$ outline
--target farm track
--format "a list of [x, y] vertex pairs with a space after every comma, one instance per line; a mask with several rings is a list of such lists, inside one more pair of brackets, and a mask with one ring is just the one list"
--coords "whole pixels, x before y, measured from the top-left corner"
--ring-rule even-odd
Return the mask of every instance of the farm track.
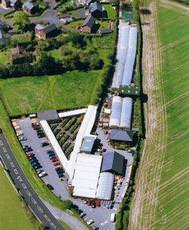
[[161, 74], [162, 70], [161, 55], [159, 47], [159, 38], [157, 22], [157, 6], [155, 1], [152, 1], [150, 5], [151, 15], [141, 16], [142, 22], [150, 22], [150, 25], [144, 25], [142, 29], [143, 31], [143, 71], [144, 79], [143, 81], [144, 91], [148, 96], [148, 101], [145, 109], [146, 117], [146, 125], [147, 133], [142, 157], [136, 179], [136, 188], [130, 214], [130, 218], [129, 229], [133, 230], [154, 229], [154, 224], [156, 220], [156, 212], [159, 205], [158, 199], [158, 195], [160, 184], [161, 173], [163, 166], [164, 159], [166, 148], [167, 127], [166, 120], [166, 109], [164, 101], [164, 93], [162, 87], [162, 78]]

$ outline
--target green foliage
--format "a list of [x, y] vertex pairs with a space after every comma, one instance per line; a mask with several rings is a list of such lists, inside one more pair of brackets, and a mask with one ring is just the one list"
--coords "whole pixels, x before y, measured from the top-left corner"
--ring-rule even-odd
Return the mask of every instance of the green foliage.
[[13, 21], [14, 27], [17, 31], [26, 32], [29, 26], [30, 22], [29, 18], [26, 13], [22, 12], [16, 12], [14, 15]]

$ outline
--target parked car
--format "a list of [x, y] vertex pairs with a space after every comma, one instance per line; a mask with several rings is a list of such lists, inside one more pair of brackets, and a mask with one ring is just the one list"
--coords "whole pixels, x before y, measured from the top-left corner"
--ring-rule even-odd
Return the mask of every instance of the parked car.
[[80, 215], [81, 219], [82, 218], [86, 216], [86, 213], [82, 212]]
[[91, 220], [87, 221], [87, 224], [90, 225], [94, 223], [94, 220], [90, 219]]
[[49, 158], [50, 160], [54, 158], [55, 156], [55, 154], [51, 154], [50, 156], [49, 154]]
[[47, 187], [51, 190], [54, 190], [54, 187], [52, 185], [48, 184], [47, 183]]
[[53, 150], [49, 150], [48, 149], [47, 154], [54, 154], [54, 151]]
[[50, 160], [53, 162], [59, 162], [59, 159], [55, 157]]
[[48, 142], [44, 142], [40, 145], [43, 147], [45, 147], [49, 145], [49, 143]]
[[54, 162], [53, 165], [56, 166], [60, 165], [60, 162]]
[[33, 167], [35, 170], [40, 169], [43, 167], [39, 164], [35, 165]]
[[44, 171], [45, 172], [41, 172], [39, 175], [40, 178], [47, 176], [48, 174]]

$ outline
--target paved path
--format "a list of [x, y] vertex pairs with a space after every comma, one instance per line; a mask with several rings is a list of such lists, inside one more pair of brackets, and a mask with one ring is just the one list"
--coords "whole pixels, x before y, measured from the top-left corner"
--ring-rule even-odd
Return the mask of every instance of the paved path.
[[16, 188], [22, 196], [24, 200], [27, 205], [31, 209], [34, 214], [44, 225], [46, 227], [49, 229], [56, 230], [61, 230], [63, 229], [59, 222], [56, 219], [50, 212], [48, 209], [40, 199], [31, 186], [28, 181], [23, 172], [10, 148], [4, 135], [1, 132], [0, 137], [0, 157], [5, 167], [8, 171], [10, 176], [11, 177]]
[[87, 230], [87, 227], [77, 219], [77, 218], [70, 215], [55, 207], [49, 204], [48, 202], [44, 201], [43, 201], [44, 203], [50, 211], [55, 217], [57, 219], [62, 220], [68, 224], [73, 230]]

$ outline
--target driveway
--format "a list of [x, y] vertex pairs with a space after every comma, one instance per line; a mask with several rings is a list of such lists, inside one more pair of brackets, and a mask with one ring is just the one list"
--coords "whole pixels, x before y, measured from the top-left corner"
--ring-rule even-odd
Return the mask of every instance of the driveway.
[[77, 219], [77, 218], [70, 215], [57, 208], [56, 208], [48, 203], [49, 202], [43, 201], [46, 206], [54, 216], [57, 219], [61, 220], [65, 222], [74, 230], [87, 230], [87, 227]]
[[47, 9], [41, 16], [37, 17], [31, 17], [30, 20], [31, 22], [36, 24], [39, 23], [47, 23], [47, 22], [51, 24], [53, 23], [57, 26], [59, 27], [61, 24], [60, 20], [57, 14], [57, 11], [52, 9]]

